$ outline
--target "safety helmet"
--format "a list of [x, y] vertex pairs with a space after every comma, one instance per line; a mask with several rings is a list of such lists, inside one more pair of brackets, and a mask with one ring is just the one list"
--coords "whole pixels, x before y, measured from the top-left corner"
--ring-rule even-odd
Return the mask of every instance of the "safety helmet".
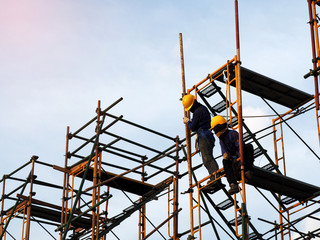
[[185, 111], [189, 111], [193, 105], [195, 100], [195, 97], [194, 96], [190, 94], [185, 94], [187, 95], [184, 95], [182, 99], [182, 103], [185, 109]]
[[215, 116], [211, 119], [211, 129], [212, 129], [216, 132], [218, 132], [224, 128], [226, 128], [227, 122], [225, 118], [219, 115]]

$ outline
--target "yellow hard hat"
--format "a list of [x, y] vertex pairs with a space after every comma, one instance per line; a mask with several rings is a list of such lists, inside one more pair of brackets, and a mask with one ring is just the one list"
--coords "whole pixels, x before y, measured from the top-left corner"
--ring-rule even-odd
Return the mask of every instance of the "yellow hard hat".
[[195, 97], [194, 96], [190, 94], [186, 94], [182, 99], [182, 103], [185, 109], [185, 111], [189, 111], [193, 105], [194, 101], [195, 101]]
[[211, 129], [214, 129], [217, 125], [221, 125], [227, 123], [226, 119], [223, 117], [219, 115], [215, 116], [211, 119]]

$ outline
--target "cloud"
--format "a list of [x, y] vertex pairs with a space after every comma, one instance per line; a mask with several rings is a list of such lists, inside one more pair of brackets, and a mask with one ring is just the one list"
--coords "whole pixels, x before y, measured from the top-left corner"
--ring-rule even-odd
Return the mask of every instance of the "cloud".
[[[312, 217], [315, 217], [313, 218], [307, 218], [302, 224], [301, 222], [301, 232], [305, 232], [306, 233], [311, 232], [320, 228], [320, 225], [319, 220], [315, 219], [314, 218], [319, 218], [318, 219], [320, 218], [320, 214], [318, 214]], [[294, 232], [293, 235], [294, 240], [296, 238], [300, 237], [302, 236], [298, 233]]]
[[271, 126], [272, 122], [271, 121], [270, 116], [264, 107], [259, 107], [245, 106], [243, 109], [243, 115], [245, 122], [253, 133], [260, 130], [265, 128]]

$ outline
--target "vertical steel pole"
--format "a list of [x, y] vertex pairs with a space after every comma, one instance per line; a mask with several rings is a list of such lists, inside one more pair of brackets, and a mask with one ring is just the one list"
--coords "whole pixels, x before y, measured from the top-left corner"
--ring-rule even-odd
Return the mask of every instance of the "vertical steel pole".
[[[100, 114], [101, 110], [100, 105], [101, 103], [99, 99], [98, 104], [98, 106], [96, 111], [97, 113], [97, 121], [96, 119], [97, 124], [96, 131], [97, 143], [95, 147], [95, 157], [94, 161], [93, 178], [93, 186], [96, 186], [98, 181], [98, 167], [99, 147], [99, 134], [98, 134], [100, 123]], [[99, 230], [98, 226], [99, 208], [95, 208], [92, 212], [92, 239], [98, 239], [98, 236]], [[97, 203], [97, 192], [99, 192], [96, 187], [93, 188], [92, 197], [92, 205], [98, 204]], [[97, 187], [100, 188], [100, 187], [101, 186]]]
[[[194, 233], [193, 210], [193, 206], [192, 185], [192, 172], [191, 153], [191, 136], [190, 131], [185, 123], [186, 142], [187, 152], [188, 171], [189, 181], [189, 187], [190, 213], [190, 221], [191, 227], [190, 229], [191, 237], [193, 237]], [[183, 97], [186, 93], [185, 76], [184, 66], [184, 62], [183, 47], [182, 33], [179, 33], [180, 45], [181, 66], [182, 76], [182, 89]], [[188, 113], [184, 110], [184, 116], [188, 118]]]
[[[106, 201], [105, 210], [105, 218], [104, 218], [106, 223], [106, 220], [107, 222], [108, 217], [107, 213], [108, 215], [108, 211], [109, 197]], [[109, 196], [110, 191], [110, 187], [108, 185], [107, 188], [107, 192]], [[103, 237], [103, 240], [106, 240], [106, 233]], [[107, 195], [106, 197], [108, 197]]]
[[[5, 211], [4, 210], [4, 205], [5, 193], [5, 189], [6, 175], [3, 175], [3, 185], [2, 192], [1, 207], [1, 212]], [[0, 236], [6, 236], [4, 235], [3, 234], [3, 227], [4, 225], [3, 220], [4, 222], [3, 218], [3, 214], [1, 214], [0, 230]], [[5, 240], [5, 237], [4, 238]]]
[[33, 189], [34, 173], [34, 169], [35, 159], [36, 161], [37, 157], [33, 156], [31, 160], [32, 160], [32, 165], [30, 177], [30, 190], [28, 200], [27, 212], [26, 234], [25, 237], [26, 240], [29, 240], [30, 236], [30, 226], [31, 208], [32, 203]]
[[239, 135], [239, 147], [241, 163], [241, 172], [243, 200], [242, 209], [243, 226], [242, 238], [243, 240], [247, 240], [248, 238], [248, 224], [247, 220], [246, 203], [246, 198], [244, 169], [244, 151], [243, 145], [244, 147], [243, 138], [243, 126], [242, 122], [243, 120], [242, 111], [241, 78], [241, 72], [240, 67], [241, 69], [240, 63], [241, 65], [240, 58], [240, 47], [239, 26], [238, 3], [238, 2], [239, 1], [235, 0], [235, 16], [236, 38], [236, 49], [237, 53], [236, 68], [237, 79], [236, 77], [237, 84], [236, 82], [237, 88], [237, 98], [238, 103], [237, 105], [238, 109], [238, 113]]
[[[310, 21], [309, 20], [311, 36], [312, 54], [313, 60], [312, 58], [313, 67], [313, 71], [318, 67], [320, 63], [319, 54], [319, 38], [318, 31], [317, 16], [315, 2], [316, 1], [308, 0], [309, 17]], [[314, 72], [313, 72], [315, 89], [315, 97], [316, 115], [319, 143], [320, 141], [320, 136], [319, 117], [319, 112], [318, 114], [319, 108], [319, 99], [318, 78], [318, 72]]]
[[178, 188], [179, 170], [179, 136], [176, 136], [176, 150], [177, 148], [176, 155], [176, 169], [175, 173], [174, 190], [174, 205], [173, 212], [177, 214], [173, 217], [174, 228], [173, 229], [173, 240], [177, 240], [179, 239], [178, 234], [178, 216], [179, 198], [178, 200], [179, 192]]
[[[310, 28], [311, 36], [312, 54], [313, 69], [314, 71], [317, 67], [317, 58], [315, 42], [315, 31], [317, 31], [317, 23], [315, 18], [314, 20], [314, 15], [313, 11], [315, 8], [313, 10], [312, 5], [311, 0], [308, 0], [309, 19]], [[314, 73], [313, 76], [314, 76], [315, 94], [315, 100], [316, 110], [319, 110], [319, 98], [318, 81], [318, 77], [317, 73]]]
[[[146, 206], [145, 204], [140, 208], [139, 215], [139, 240], [144, 239], [146, 236]], [[144, 176], [145, 168], [144, 163], [145, 165], [145, 158], [142, 158], [142, 170], [141, 168], [142, 174], [142, 178], [141, 176], [142, 182], [145, 182]], [[142, 198], [139, 199], [142, 201]]]
[[242, 112], [242, 100], [241, 89], [241, 85], [240, 56], [240, 48], [239, 29], [238, 9], [238, 2], [239, 1], [235, 0], [235, 11], [236, 31], [236, 48], [237, 53], [236, 68], [237, 77], [236, 82], [237, 80], [236, 86], [237, 84], [237, 102], [238, 100], [237, 106], [238, 114], [239, 134], [239, 146], [241, 161], [241, 167], [242, 169], [244, 164], [243, 153], [243, 128], [242, 119], [243, 121]]
[[[67, 213], [67, 204], [66, 204], [68, 200], [67, 201], [68, 182], [69, 174], [65, 172], [64, 175], [63, 185], [62, 196], [62, 201], [61, 220], [61, 226], [64, 225], [66, 219]], [[65, 159], [65, 163], [64, 168], [67, 169], [68, 152], [69, 144], [69, 133], [70, 129], [68, 125], [67, 127], [66, 140]], [[62, 240], [62, 235], [63, 231], [60, 231], [60, 240]], [[66, 228], [65, 231], [67, 231]]]

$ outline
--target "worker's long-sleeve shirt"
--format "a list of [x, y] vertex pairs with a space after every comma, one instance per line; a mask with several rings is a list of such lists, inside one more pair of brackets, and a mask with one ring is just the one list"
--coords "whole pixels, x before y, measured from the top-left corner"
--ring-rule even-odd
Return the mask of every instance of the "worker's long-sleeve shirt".
[[210, 118], [210, 114], [208, 110], [205, 106], [199, 104], [199, 107], [196, 108], [193, 114], [193, 118], [187, 124], [188, 127], [191, 131], [196, 132], [200, 129], [210, 129], [210, 123], [211, 119]]
[[237, 158], [240, 156], [239, 151], [239, 133], [233, 130], [227, 130], [227, 133], [219, 138], [220, 142], [221, 149], [222, 155], [227, 152], [232, 156]]
[[197, 106], [193, 113], [193, 118], [187, 124], [188, 128], [192, 131], [197, 133], [199, 137], [203, 137], [209, 139], [214, 139], [212, 132], [209, 130], [211, 126], [210, 124], [211, 120], [210, 114], [207, 108], [204, 106], [200, 104]]

